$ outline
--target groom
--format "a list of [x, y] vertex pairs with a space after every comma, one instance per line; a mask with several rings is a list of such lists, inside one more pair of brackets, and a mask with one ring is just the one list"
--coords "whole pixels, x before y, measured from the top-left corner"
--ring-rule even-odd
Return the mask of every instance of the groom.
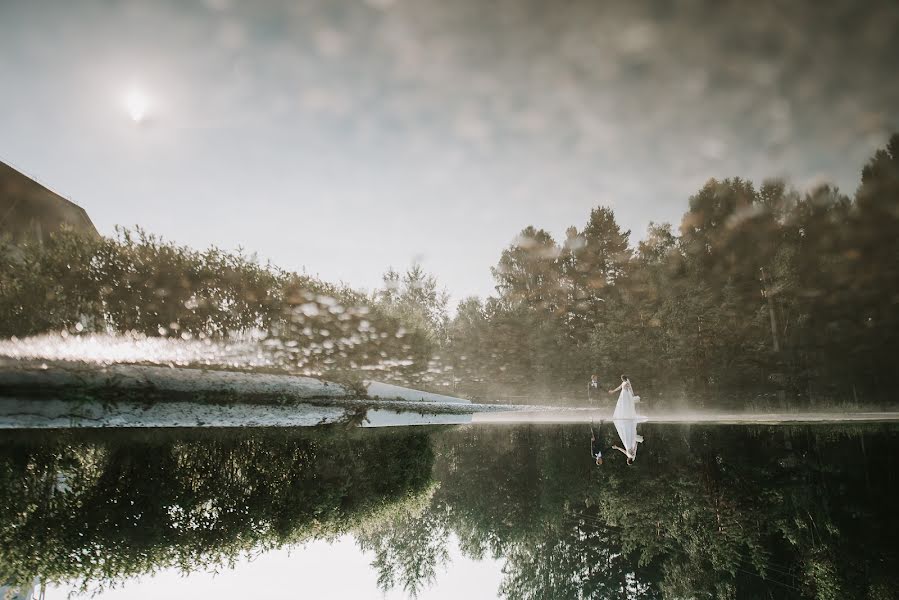
[[588, 401], [593, 400], [595, 396], [599, 395], [599, 380], [597, 375], [593, 374], [588, 384]]
[[603, 463], [602, 452], [602, 448], [600, 443], [598, 443], [593, 427], [591, 422], [591, 455], [594, 460], [597, 466], [601, 466]]

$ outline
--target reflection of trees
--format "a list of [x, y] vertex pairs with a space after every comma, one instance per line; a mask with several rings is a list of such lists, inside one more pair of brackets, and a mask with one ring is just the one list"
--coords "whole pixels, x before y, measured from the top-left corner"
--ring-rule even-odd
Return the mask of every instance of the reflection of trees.
[[622, 589], [645, 589], [639, 578], [643, 569], [633, 572], [632, 563], [613, 530], [601, 521], [596, 500], [590, 491], [603, 484], [604, 473], [591, 462], [587, 453], [588, 439], [579, 428], [504, 428], [469, 433], [458, 443], [449, 444], [453, 453], [447, 464], [439, 460], [436, 472], [442, 486], [434, 498], [447, 504], [443, 511], [455, 517], [449, 524], [462, 540], [463, 551], [479, 556], [488, 553], [506, 560], [501, 594], [509, 599], [621, 597]]
[[[505, 428], [468, 430], [443, 436], [434, 473], [440, 485], [425, 513], [399, 523], [399, 533], [362, 541], [388, 559], [375, 565], [390, 574], [380, 582], [386, 587], [400, 581], [407, 590], [419, 590], [447, 557], [433, 552], [416, 554], [414, 550], [457, 536], [464, 554], [476, 558], [488, 555], [505, 559], [501, 596], [512, 599], [563, 598], [691, 597], [840, 598], [885, 597], [895, 586], [899, 555], [891, 543], [899, 530], [892, 506], [896, 484], [890, 476], [896, 433], [875, 428], [830, 428], [648, 427], [646, 448], [632, 468], [614, 456], [601, 468], [594, 467], [587, 454], [584, 431], [572, 428]], [[418, 559], [412, 570], [401, 557]]]
[[646, 569], [634, 571], [615, 534], [614, 530], [599, 523], [594, 511], [584, 510], [571, 513], [568, 520], [557, 525], [540, 527], [522, 543], [510, 544], [504, 571], [505, 578], [499, 592], [505, 598], [535, 600], [545, 598], [571, 599], [594, 598], [618, 598], [636, 594], [649, 599], [656, 596], [651, 586], [644, 582]]
[[125, 577], [175, 565], [186, 569], [224, 564], [247, 552], [354, 530], [361, 546], [374, 554], [382, 588], [401, 587], [413, 595], [425, 588], [448, 558], [446, 544], [455, 537], [466, 556], [502, 558], [505, 562], [501, 596], [511, 599], [656, 598], [666, 597], [767, 598], [888, 598], [898, 584], [899, 554], [892, 543], [899, 531], [894, 514], [896, 432], [874, 426], [847, 428], [645, 427], [646, 443], [636, 464], [628, 468], [620, 456], [610, 456], [602, 468], [595, 467], [587, 454], [588, 432], [579, 427], [508, 427], [456, 429], [437, 436], [437, 461], [426, 433], [388, 431], [347, 434], [268, 431], [204, 433], [114, 432], [5, 435], [0, 451], [0, 572], [4, 580], [29, 581], [35, 574], [50, 582], [74, 578], [86, 585], [105, 587]]
[[397, 511], [392, 518], [383, 520], [370, 527], [364, 527], [356, 535], [360, 546], [363, 550], [375, 552], [375, 559], [372, 564], [379, 573], [378, 584], [383, 590], [399, 586], [414, 597], [435, 579], [438, 565], [444, 564], [449, 558], [447, 549], [448, 531], [443, 520], [432, 512], [423, 510], [425, 505], [406, 511]]
[[57, 434], [32, 438], [11, 438], [0, 445], [0, 569], [4, 580], [27, 581], [36, 574], [48, 582], [74, 578], [86, 585], [105, 586], [125, 577], [175, 565], [187, 569], [229, 563], [241, 554], [348, 531], [366, 521], [383, 517], [390, 507], [428, 489], [433, 458], [426, 433], [380, 432], [351, 435], [302, 434], [291, 431], [243, 431], [214, 434], [117, 433], [113, 434]]

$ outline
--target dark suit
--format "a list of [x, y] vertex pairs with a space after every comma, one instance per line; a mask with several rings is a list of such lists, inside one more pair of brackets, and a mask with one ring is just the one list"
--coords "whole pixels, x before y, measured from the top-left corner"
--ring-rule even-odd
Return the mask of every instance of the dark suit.
[[595, 459], [602, 456], [602, 450], [601, 446], [595, 438], [591, 438], [591, 454], [593, 457]]

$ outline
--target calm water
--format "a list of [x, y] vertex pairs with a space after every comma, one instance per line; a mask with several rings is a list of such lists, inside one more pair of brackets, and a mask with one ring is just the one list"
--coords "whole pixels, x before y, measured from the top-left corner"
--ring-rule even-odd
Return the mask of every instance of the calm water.
[[899, 447], [899, 427], [876, 424], [757, 427], [729, 425], [639, 425], [644, 440], [631, 467], [611, 445], [619, 439], [609, 424], [596, 428], [606, 461], [597, 467], [590, 456], [590, 429], [584, 425], [502, 425], [392, 430], [193, 430], [5, 432], [0, 444], [0, 564], [4, 578], [45, 583], [47, 598], [63, 598], [69, 593], [99, 593], [102, 598], [294, 597], [419, 598], [891, 598], [899, 586], [896, 451]]

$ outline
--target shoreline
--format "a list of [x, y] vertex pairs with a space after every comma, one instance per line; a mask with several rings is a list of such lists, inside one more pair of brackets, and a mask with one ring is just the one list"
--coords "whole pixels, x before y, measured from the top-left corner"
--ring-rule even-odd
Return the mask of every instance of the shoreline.
[[46, 429], [80, 427], [218, 427], [314, 426], [344, 424], [365, 427], [468, 423], [475, 412], [515, 410], [513, 406], [476, 404], [467, 400], [378, 382], [365, 382], [360, 386], [350, 386], [308, 377], [284, 374], [244, 372], [207, 368], [6, 359], [0, 359], [0, 429]]

